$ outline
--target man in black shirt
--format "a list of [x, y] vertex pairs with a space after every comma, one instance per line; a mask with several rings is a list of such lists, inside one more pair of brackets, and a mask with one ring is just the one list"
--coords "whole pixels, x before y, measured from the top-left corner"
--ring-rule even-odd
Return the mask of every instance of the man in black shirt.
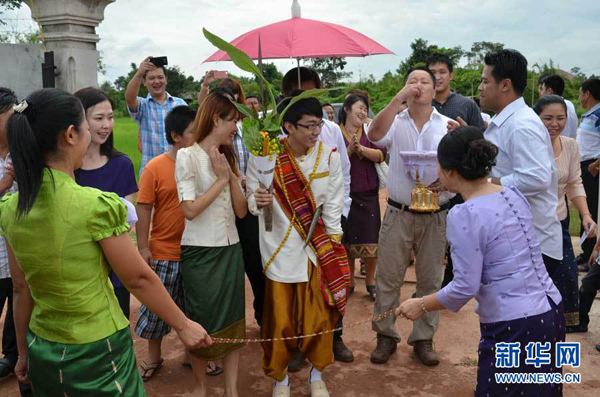
[[439, 113], [452, 119], [458, 121], [459, 116], [463, 120], [470, 126], [474, 126], [483, 130], [485, 129], [480, 110], [476, 103], [471, 99], [451, 91], [450, 86], [453, 76], [453, 64], [449, 57], [443, 54], [435, 53], [426, 58], [426, 67], [435, 75], [436, 79], [435, 96], [432, 103]]

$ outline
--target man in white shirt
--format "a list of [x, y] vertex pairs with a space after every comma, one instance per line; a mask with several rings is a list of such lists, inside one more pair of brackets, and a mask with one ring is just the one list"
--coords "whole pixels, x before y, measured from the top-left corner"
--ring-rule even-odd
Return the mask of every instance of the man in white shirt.
[[[350, 188], [350, 163], [345, 144], [344, 138], [339, 125], [332, 121], [324, 114], [323, 120], [324, 122], [318, 139], [331, 148], [335, 148], [340, 155], [342, 168], [343, 177], [344, 205], [342, 214], [344, 223], [347, 218], [351, 207]], [[315, 70], [305, 67], [300, 67], [300, 71], [296, 68], [290, 69], [284, 76], [282, 80], [282, 92], [284, 96], [288, 97], [292, 96], [301, 90], [303, 91], [317, 88], [321, 88], [321, 81], [319, 75]], [[336, 332], [334, 338], [334, 356], [337, 361], [348, 362], [352, 362], [354, 358], [352, 351], [345, 345], [342, 339], [342, 332]], [[305, 360], [302, 354], [297, 354], [289, 365], [289, 372], [296, 372], [300, 370]], [[335, 328], [340, 328], [344, 325], [342, 316]], [[300, 86], [298, 83], [298, 75], [300, 78]]]
[[[266, 282], [262, 329], [262, 338], [269, 339], [313, 334], [333, 329], [339, 318], [344, 312], [349, 289], [349, 273], [346, 253], [341, 243], [342, 231], [341, 224], [344, 194], [340, 154], [317, 139], [323, 125], [321, 105], [315, 97], [297, 101], [286, 113], [283, 120], [283, 128], [287, 136], [282, 153], [278, 154], [272, 195], [259, 187], [256, 159], [251, 157], [247, 171], [248, 207], [252, 213], [259, 216], [260, 247]], [[334, 361], [332, 333], [327, 333], [320, 336], [283, 342], [263, 342], [262, 366], [265, 374], [276, 381], [272, 396], [290, 396], [288, 365], [298, 348], [313, 365], [310, 372], [311, 396], [329, 397], [321, 375], [324, 369]], [[273, 204], [272, 232], [266, 232], [261, 208]], [[322, 209], [319, 223], [315, 219], [318, 207]]]
[[495, 112], [483, 136], [500, 148], [496, 165], [491, 171], [492, 182], [505, 186], [515, 186], [530, 202], [534, 225], [541, 248], [544, 262], [551, 277], [563, 258], [561, 226], [556, 214], [558, 184], [556, 166], [553, 151], [548, 132], [535, 112], [525, 104], [522, 96], [527, 84], [527, 61], [524, 56], [515, 50], [506, 49], [501, 51], [487, 54], [485, 58], [485, 66], [482, 73], [482, 81], [479, 87], [481, 107]]
[[[446, 192], [439, 193], [440, 211], [426, 213], [410, 212], [411, 193], [415, 186], [414, 181], [408, 177], [404, 162], [400, 155], [400, 151], [436, 151], [439, 143], [447, 131], [448, 117], [441, 115], [432, 105], [435, 89], [435, 76], [428, 68], [420, 67], [409, 70], [405, 79], [405, 86], [375, 118], [368, 131], [369, 140], [378, 145], [387, 147], [390, 157], [390, 168], [387, 181], [388, 203], [379, 238], [376, 281], [377, 293], [374, 311], [375, 317], [398, 306], [405, 273], [411, 259], [410, 251], [413, 247], [416, 256], [417, 296], [422, 297], [435, 292], [440, 288], [443, 272], [443, 261], [446, 249], [446, 220], [448, 201], [453, 195]], [[430, 312], [413, 323], [413, 330], [408, 340], [423, 363], [427, 365], [436, 365], [440, 362], [431, 342], [439, 324], [439, 312]], [[371, 362], [381, 364], [387, 362], [390, 355], [394, 353], [401, 338], [395, 327], [395, 316], [389, 316], [372, 323], [373, 330], [377, 332], [377, 346], [371, 355]], [[429, 189], [439, 190], [435, 166], [425, 170], [422, 180], [436, 181]], [[408, 109], [398, 114], [404, 102], [408, 102]]]
[[[562, 97], [564, 92], [565, 84], [564, 80], [560, 75], [555, 74], [545, 76], [538, 81], [538, 89], [540, 97], [554, 94]], [[567, 120], [564, 131], [560, 134], [574, 139], [576, 137], [578, 125], [578, 118], [574, 104], [570, 101], [564, 98], [567, 108]]]

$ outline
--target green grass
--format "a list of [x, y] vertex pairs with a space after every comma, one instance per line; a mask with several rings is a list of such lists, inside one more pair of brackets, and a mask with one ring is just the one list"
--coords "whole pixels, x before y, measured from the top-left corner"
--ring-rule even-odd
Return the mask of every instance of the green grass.
[[130, 157], [134, 165], [136, 178], [137, 180], [139, 177], [139, 170], [142, 156], [138, 149], [138, 125], [129, 117], [120, 117], [115, 119], [115, 123], [113, 131], [115, 148]]

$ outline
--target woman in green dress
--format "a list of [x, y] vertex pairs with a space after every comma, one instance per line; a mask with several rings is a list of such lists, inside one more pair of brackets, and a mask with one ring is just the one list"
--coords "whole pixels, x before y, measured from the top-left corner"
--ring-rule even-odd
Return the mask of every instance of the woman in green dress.
[[132, 294], [177, 331], [179, 337], [187, 348], [211, 345], [211, 339], [200, 325], [186, 318], [173, 301], [156, 275], [141, 258], [128, 235], [127, 210], [117, 195], [77, 185], [74, 179], [74, 170], [80, 167], [91, 138], [81, 103], [76, 97], [57, 89], [43, 89], [33, 93], [16, 108], [7, 125], [10, 151], [20, 193], [4, 196], [0, 202], [0, 226], [7, 243], [9, 263], [14, 285], [15, 322], [19, 354], [15, 372], [20, 381], [31, 383], [35, 396], [145, 396], [142, 381], [137, 369], [128, 322], [121, 311], [108, 276], [112, 269]]

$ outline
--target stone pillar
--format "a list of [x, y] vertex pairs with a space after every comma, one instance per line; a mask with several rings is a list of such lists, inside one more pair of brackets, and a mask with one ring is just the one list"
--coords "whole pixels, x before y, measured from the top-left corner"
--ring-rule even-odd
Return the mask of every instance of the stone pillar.
[[[99, 54], [95, 47], [101, 38], [96, 34], [95, 29], [104, 18], [104, 10], [108, 4], [112, 3], [117, 0], [35, 0], [36, 12], [32, 11], [32, 18], [38, 17], [45, 39], [45, 43], [48, 51], [54, 51], [54, 61], [57, 68], [56, 87], [72, 93], [79, 89], [91, 86], [98, 87], [98, 74], [97, 67]], [[31, 9], [31, 2], [26, 3]]]

